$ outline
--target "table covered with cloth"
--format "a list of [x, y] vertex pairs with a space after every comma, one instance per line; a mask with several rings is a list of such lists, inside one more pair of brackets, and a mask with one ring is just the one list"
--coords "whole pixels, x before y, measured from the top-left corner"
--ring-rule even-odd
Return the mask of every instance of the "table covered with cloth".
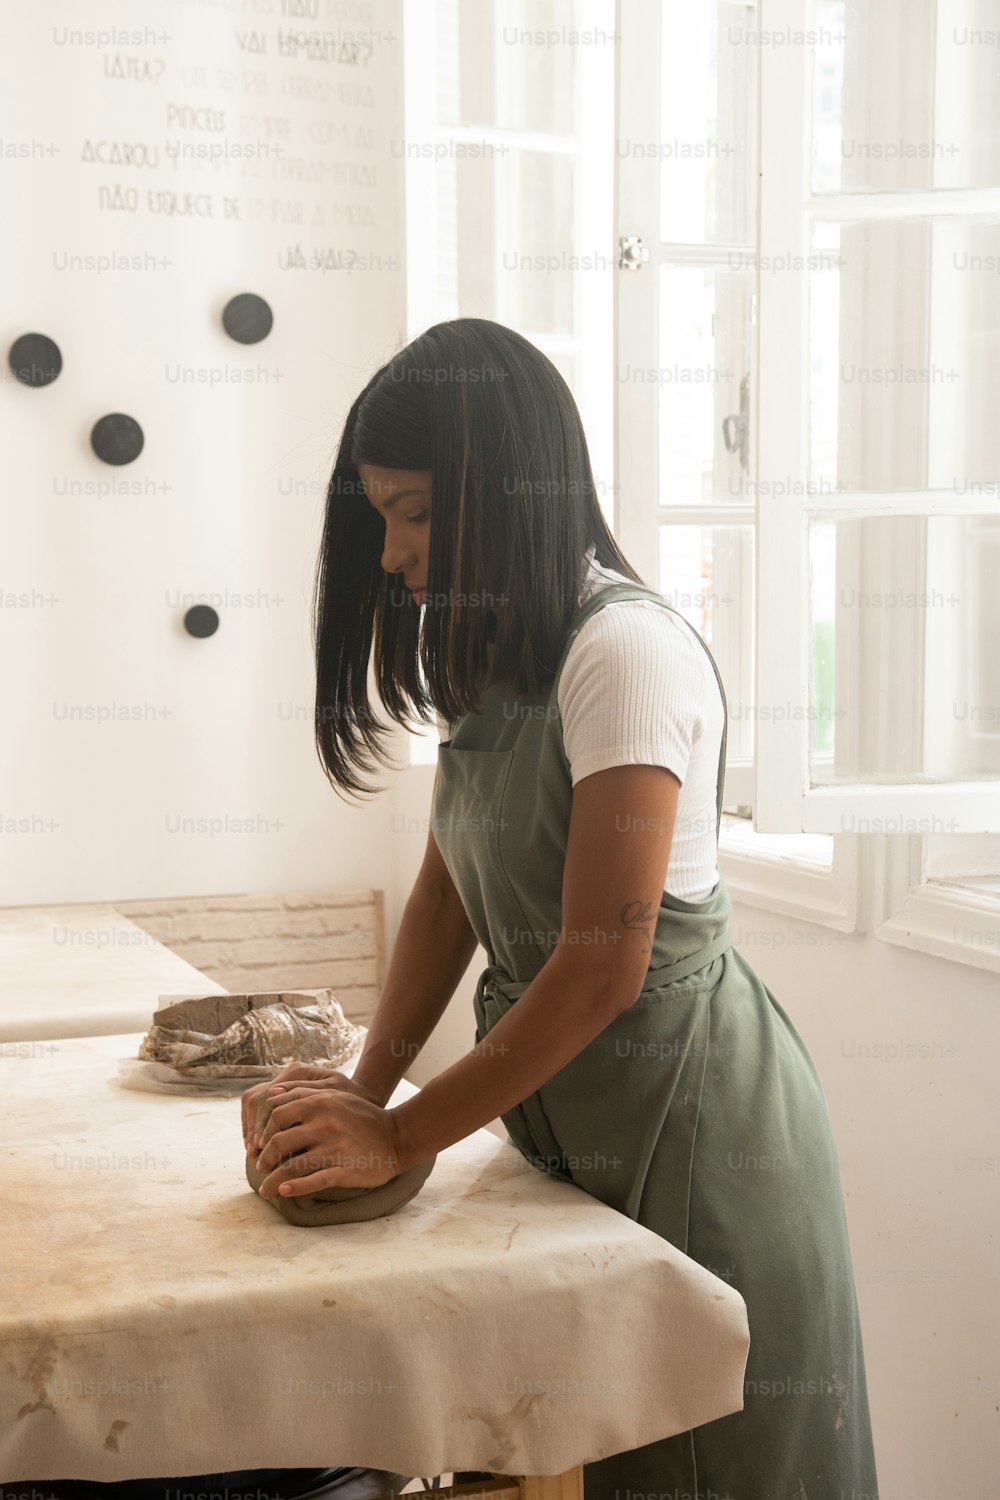
[[0, 911], [0, 1055], [22, 1055], [28, 1048], [19, 1044], [48, 1039], [121, 1033], [149, 1027], [154, 1011], [170, 997], [227, 993], [224, 989], [109, 904], [91, 903], [6, 908]]
[[[135, 1055], [142, 1032], [60, 1040], [0, 1058], [0, 1193], [5, 1234], [0, 1276], [0, 1481], [84, 1478], [101, 1481], [287, 1466], [348, 1464], [418, 1474], [465, 1470], [552, 1475], [740, 1410], [748, 1339], [746, 1308], [738, 1292], [662, 1239], [574, 1186], [533, 1168], [511, 1144], [484, 1129], [443, 1151], [419, 1195], [390, 1218], [308, 1229], [290, 1224], [246, 1185], [239, 1099], [128, 1092], [117, 1084], [117, 1059]], [[404, 1080], [389, 1103], [399, 1103], [416, 1091]]]

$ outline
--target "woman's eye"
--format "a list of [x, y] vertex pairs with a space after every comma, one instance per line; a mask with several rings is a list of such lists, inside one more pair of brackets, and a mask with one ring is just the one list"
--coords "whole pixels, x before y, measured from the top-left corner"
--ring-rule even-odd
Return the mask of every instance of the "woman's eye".
[[430, 513], [429, 510], [425, 510], [417, 515], [406, 518], [413, 523], [420, 523], [424, 521], [428, 518]]

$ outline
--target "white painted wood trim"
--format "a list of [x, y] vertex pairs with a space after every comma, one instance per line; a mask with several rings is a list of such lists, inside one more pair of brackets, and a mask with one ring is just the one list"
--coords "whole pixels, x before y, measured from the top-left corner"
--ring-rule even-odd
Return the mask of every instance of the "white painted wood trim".
[[[649, 261], [635, 272], [615, 267], [613, 336], [616, 363], [621, 350], [628, 350], [629, 361], [642, 368], [656, 368], [659, 359], [657, 331], [660, 204], [660, 164], [654, 157], [616, 150], [615, 161], [613, 240], [616, 260], [621, 235], [638, 235], [650, 253]], [[641, 574], [652, 571], [658, 555], [658, 463], [657, 459], [658, 389], [654, 383], [616, 381], [614, 385], [615, 479], [614, 531], [623, 551]], [[659, 65], [661, 42], [661, 7], [653, 0], [617, 0], [615, 29], [620, 38], [616, 59], [617, 141], [652, 140], [658, 138]]]
[[[756, 594], [756, 699], [760, 707], [805, 702], [808, 685], [808, 562], [801, 510], [787, 493], [807, 472], [804, 438], [808, 431], [807, 278], [799, 271], [770, 269], [804, 255], [806, 231], [803, 201], [809, 170], [805, 74], [800, 48], [761, 47], [758, 72], [759, 158], [757, 218], [757, 318], [752, 385], [755, 392], [757, 521]], [[803, 831], [800, 816], [807, 748], [802, 723], [770, 713], [755, 720], [754, 755], [758, 775], [753, 827], [764, 832], [789, 833]], [[804, 18], [804, 0], [761, 0], [761, 27], [795, 31]]]
[[833, 867], [823, 867], [793, 854], [758, 848], [751, 851], [737, 848], [727, 840], [724, 826], [719, 848], [719, 865], [733, 901], [792, 916], [843, 932], [855, 932], [859, 925], [859, 888], [857, 850], [852, 840], [835, 842]]
[[896, 913], [876, 927], [876, 935], [884, 941], [1000, 974], [1000, 898], [990, 897], [959, 886], [928, 883], [913, 890]]

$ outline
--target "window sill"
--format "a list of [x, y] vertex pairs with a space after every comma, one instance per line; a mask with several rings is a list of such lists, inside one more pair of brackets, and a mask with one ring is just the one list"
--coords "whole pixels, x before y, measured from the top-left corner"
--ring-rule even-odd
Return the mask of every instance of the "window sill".
[[749, 818], [731, 816], [723, 812], [721, 836], [727, 849], [736, 852], [745, 852], [782, 862], [830, 872], [833, 866], [834, 846], [833, 835], [817, 834], [768, 834], [755, 831]]
[[887, 942], [1000, 974], [1000, 894], [995, 881], [979, 881], [966, 884], [931, 881], [912, 890], [897, 911], [877, 928], [877, 935]]
[[857, 898], [856, 849], [852, 840], [839, 841], [828, 835], [772, 835], [755, 833], [748, 820], [723, 815], [719, 846], [719, 866], [734, 901], [777, 912], [845, 932], [855, 932], [857, 925]]

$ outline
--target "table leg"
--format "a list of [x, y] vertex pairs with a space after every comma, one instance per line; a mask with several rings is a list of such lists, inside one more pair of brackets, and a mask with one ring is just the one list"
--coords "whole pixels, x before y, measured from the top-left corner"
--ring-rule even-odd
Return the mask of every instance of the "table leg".
[[583, 1500], [583, 1466], [578, 1466], [561, 1474], [552, 1476], [518, 1476], [521, 1500]]
[[583, 1466], [577, 1466], [559, 1475], [511, 1476], [493, 1473], [490, 1478], [479, 1483], [470, 1482], [436, 1489], [408, 1491], [405, 1500], [583, 1500]]

